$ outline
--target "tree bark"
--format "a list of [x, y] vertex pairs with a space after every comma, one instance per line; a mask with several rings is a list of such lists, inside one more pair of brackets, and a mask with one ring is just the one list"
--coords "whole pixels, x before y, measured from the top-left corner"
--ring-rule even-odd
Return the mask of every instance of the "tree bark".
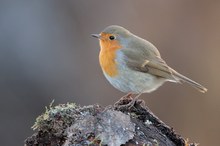
[[52, 107], [52, 105], [48, 108], [46, 108], [46, 112], [39, 116], [36, 120], [36, 122], [33, 127], [36, 131], [33, 135], [25, 140], [25, 146], [84, 146], [88, 145], [93, 146], [159, 146], [195, 146], [198, 144], [192, 143], [190, 144], [179, 135], [171, 128], [168, 126], [152, 113], [148, 107], [142, 105], [143, 102], [140, 100], [136, 102], [133, 106], [125, 106], [132, 101], [128, 98], [124, 98], [118, 102], [113, 106], [109, 106], [104, 108], [98, 105], [93, 105], [81, 107], [74, 104], [67, 103]]

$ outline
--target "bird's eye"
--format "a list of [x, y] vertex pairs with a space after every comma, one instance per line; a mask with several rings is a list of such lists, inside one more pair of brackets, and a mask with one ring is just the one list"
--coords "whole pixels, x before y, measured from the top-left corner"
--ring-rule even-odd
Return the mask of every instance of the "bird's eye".
[[114, 40], [115, 38], [115, 36], [109, 36], [110, 41], [111, 40]]

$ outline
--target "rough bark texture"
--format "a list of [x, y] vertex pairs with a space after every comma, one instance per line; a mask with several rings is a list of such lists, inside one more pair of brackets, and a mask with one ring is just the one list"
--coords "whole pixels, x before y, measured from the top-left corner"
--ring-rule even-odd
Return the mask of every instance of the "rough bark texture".
[[46, 112], [39, 116], [36, 121], [35, 125], [33, 127], [37, 132], [30, 137], [25, 140], [25, 146], [84, 146], [88, 145], [95, 146], [143, 146], [196, 146], [197, 144], [192, 143], [190, 144], [179, 135], [171, 128], [164, 123], [149, 110], [146, 106], [141, 106], [142, 101], [138, 101], [131, 107], [124, 106], [131, 102], [131, 99], [123, 99], [118, 102], [113, 106], [109, 106], [105, 108], [98, 105], [94, 105], [82, 107], [78, 106], [74, 104], [64, 104], [53, 107], [51, 104], [49, 108], [46, 108]]

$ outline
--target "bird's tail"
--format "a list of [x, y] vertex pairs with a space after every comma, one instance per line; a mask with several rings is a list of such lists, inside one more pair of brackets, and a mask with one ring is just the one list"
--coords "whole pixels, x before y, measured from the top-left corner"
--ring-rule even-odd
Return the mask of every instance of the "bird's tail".
[[179, 73], [175, 71], [173, 71], [173, 74], [175, 78], [176, 78], [181, 82], [182, 81], [187, 83], [198, 90], [203, 93], [207, 92], [207, 88], [206, 88], [200, 84], [190, 79]]

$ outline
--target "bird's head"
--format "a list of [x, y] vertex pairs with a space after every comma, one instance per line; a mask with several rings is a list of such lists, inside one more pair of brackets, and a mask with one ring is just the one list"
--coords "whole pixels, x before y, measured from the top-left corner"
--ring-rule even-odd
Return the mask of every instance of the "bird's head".
[[123, 46], [128, 42], [131, 35], [131, 33], [127, 30], [124, 28], [120, 26], [114, 25], [112, 25], [107, 27], [99, 34], [92, 34], [92, 36], [99, 39], [100, 43], [101, 49], [110, 49], [115, 50], [119, 49]]

